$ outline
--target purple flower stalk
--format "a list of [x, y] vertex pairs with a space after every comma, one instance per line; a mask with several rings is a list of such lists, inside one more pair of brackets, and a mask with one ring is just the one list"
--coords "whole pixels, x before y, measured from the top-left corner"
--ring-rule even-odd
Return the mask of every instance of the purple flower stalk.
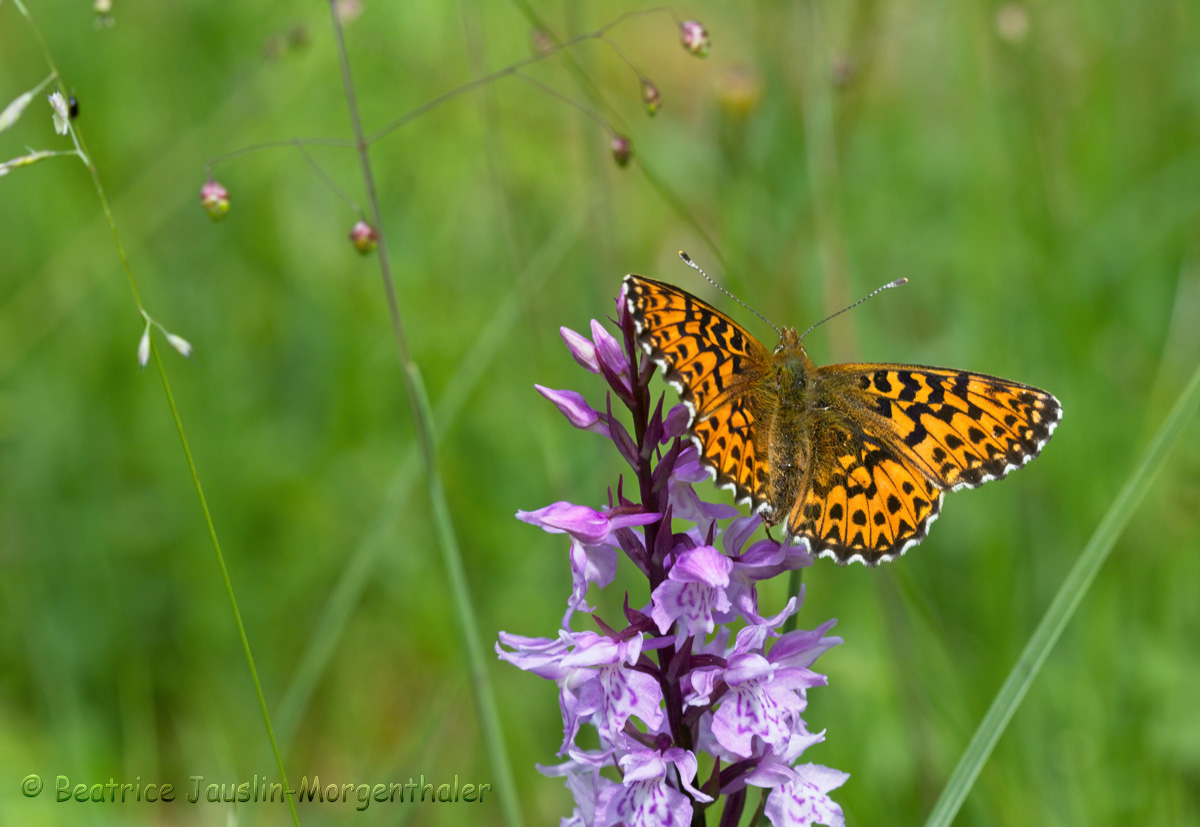
[[[557, 684], [564, 731], [558, 766], [538, 766], [545, 775], [563, 777], [577, 805], [560, 827], [685, 827], [705, 823], [706, 809], [716, 806], [721, 825], [737, 825], [748, 802], [749, 787], [760, 788], [756, 810], [776, 827], [818, 824], [844, 827], [842, 810], [828, 795], [849, 777], [842, 772], [799, 760], [807, 748], [824, 740], [824, 731], [812, 733], [803, 718], [809, 688], [826, 685], [826, 677], [810, 669], [818, 656], [842, 640], [828, 635], [833, 619], [812, 630], [781, 631], [802, 604], [803, 590], [773, 616], [760, 616], [756, 583], [813, 563], [807, 546], [782, 546], [769, 538], [745, 545], [762, 520], [738, 516], [731, 506], [702, 501], [691, 486], [708, 476], [686, 434], [690, 412], [680, 404], [663, 416], [663, 398], [652, 408], [648, 384], [655, 365], [636, 351], [632, 323], [619, 296], [617, 317], [624, 344], [593, 320], [590, 339], [564, 327], [561, 332], [571, 354], [589, 372], [602, 375], [609, 387], [602, 412], [575, 391], [537, 388], [575, 427], [609, 438], [633, 471], [628, 487], [623, 476], [603, 509], [561, 502], [533, 511], [518, 511], [518, 519], [568, 537], [573, 588], [556, 638], [531, 638], [501, 632], [495, 649], [501, 659]], [[573, 630], [574, 613], [596, 611], [585, 600], [591, 584], [603, 589], [613, 581], [620, 551], [648, 578], [649, 604], [632, 609], [626, 594], [623, 629], [593, 614], [594, 630]], [[583, 726], [595, 729], [597, 748], [586, 749], [576, 742]], [[632, 434], [613, 413], [613, 396], [631, 413]], [[627, 499], [626, 488], [636, 489], [636, 499]]]

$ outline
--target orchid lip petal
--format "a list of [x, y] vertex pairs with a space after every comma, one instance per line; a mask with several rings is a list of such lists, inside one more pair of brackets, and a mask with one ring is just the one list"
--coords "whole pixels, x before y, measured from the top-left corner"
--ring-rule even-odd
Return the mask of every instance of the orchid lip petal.
[[669, 577], [675, 581], [704, 583], [710, 586], [723, 588], [729, 585], [729, 575], [733, 567], [733, 561], [711, 546], [701, 546], [683, 553], [672, 568]]

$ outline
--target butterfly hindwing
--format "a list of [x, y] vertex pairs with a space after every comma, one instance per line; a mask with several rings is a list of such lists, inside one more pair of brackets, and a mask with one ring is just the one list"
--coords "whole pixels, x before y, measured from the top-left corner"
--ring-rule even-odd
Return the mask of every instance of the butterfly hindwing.
[[758, 445], [766, 444], [764, 428], [757, 425], [754, 414], [744, 398], [739, 397], [728, 400], [695, 421], [692, 432], [700, 453], [700, 462], [713, 472], [717, 483], [734, 491], [737, 501], [750, 503], [757, 511], [766, 508], [769, 500], [769, 463], [766, 455], [760, 455]]
[[940, 487], [894, 452], [885, 442], [834, 426], [822, 428], [817, 420], [807, 481], [786, 519], [787, 535], [809, 539], [814, 553], [832, 556], [841, 564], [857, 559], [870, 565], [896, 557], [923, 539], [940, 510], [942, 495]]

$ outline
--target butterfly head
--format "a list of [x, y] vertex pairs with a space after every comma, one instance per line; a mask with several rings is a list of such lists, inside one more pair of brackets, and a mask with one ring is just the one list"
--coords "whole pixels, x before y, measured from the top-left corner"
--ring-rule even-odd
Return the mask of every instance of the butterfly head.
[[809, 376], [816, 368], [808, 356], [794, 327], [787, 327], [782, 330], [780, 342], [773, 351], [773, 358], [777, 387], [789, 387], [799, 390], [807, 385]]
[[786, 327], [781, 332], [781, 340], [772, 353], [778, 355], [787, 352], [797, 352], [805, 353], [795, 327]]
[[807, 354], [795, 327], [786, 327], [781, 332], [781, 338], [773, 353], [777, 364], [795, 364], [798, 368], [807, 369], [812, 369], [813, 365]]

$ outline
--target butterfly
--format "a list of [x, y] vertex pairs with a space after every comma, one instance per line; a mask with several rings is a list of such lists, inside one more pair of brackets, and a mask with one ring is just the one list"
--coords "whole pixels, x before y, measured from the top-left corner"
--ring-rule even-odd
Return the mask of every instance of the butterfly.
[[732, 489], [739, 503], [749, 503], [768, 525], [783, 524], [787, 541], [807, 540], [814, 554], [833, 557], [841, 565], [857, 560], [870, 566], [896, 558], [923, 539], [939, 513], [944, 493], [1001, 478], [1038, 455], [1061, 419], [1061, 405], [1054, 396], [1038, 388], [979, 373], [932, 367], [882, 363], [857, 363], [816, 366], [808, 356], [794, 327], [784, 329], [773, 352], [728, 316], [675, 286], [630, 274], [624, 278], [624, 295], [639, 346], [658, 364], [691, 413], [688, 432], [699, 451], [700, 460], [721, 487]]

